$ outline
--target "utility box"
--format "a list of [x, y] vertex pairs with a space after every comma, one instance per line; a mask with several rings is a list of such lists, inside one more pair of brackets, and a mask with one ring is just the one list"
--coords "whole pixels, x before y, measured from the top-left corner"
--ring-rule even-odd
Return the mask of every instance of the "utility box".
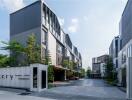
[[21, 88], [28, 89], [32, 91], [41, 91], [45, 89], [47, 89], [48, 85], [48, 81], [47, 76], [48, 78], [47, 72], [48, 74], [47, 70], [48, 66], [47, 65], [39, 64], [31, 64], [30, 66], [18, 67], [1, 68], [0, 69], [0, 86], [7, 87]]

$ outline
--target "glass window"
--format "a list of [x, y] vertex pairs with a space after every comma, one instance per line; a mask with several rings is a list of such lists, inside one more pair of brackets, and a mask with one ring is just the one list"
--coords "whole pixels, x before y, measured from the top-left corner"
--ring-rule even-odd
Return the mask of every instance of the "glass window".
[[45, 59], [46, 53], [46, 49], [44, 48], [42, 48], [42, 59]]
[[43, 11], [42, 16], [42, 24], [45, 25], [45, 16]]
[[42, 42], [45, 46], [46, 45], [47, 39], [47, 32], [44, 30], [42, 30]]

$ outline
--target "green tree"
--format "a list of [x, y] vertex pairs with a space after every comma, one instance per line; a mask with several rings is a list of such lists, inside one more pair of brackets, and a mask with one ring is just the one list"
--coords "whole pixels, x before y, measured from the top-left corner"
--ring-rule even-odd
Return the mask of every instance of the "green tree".
[[64, 58], [62, 65], [64, 66], [62, 67], [68, 68], [69, 64], [69, 60], [65, 59]]
[[24, 54], [24, 47], [19, 43], [15, 41], [10, 41], [9, 43], [2, 41], [2, 43], [6, 46], [2, 47], [1, 46], [1, 50], [5, 50], [10, 51], [10, 55], [11, 55], [9, 58], [8, 64], [10, 65], [8, 66], [18, 66], [19, 64], [18, 57], [23, 54]]
[[53, 82], [54, 80], [54, 66], [52, 65], [51, 58], [49, 51], [48, 52], [46, 56], [44, 61], [42, 62], [47, 65], [48, 65], [48, 82]]
[[28, 64], [36, 63], [40, 63], [41, 61], [41, 47], [36, 43], [36, 39], [34, 34], [31, 34], [28, 38], [27, 43], [27, 47], [26, 45], [25, 51], [27, 58]]
[[52, 65], [51, 58], [49, 51], [48, 51], [46, 56], [45, 57], [44, 61], [42, 62], [47, 65]]
[[83, 68], [81, 68], [80, 72], [81, 70], [81, 76], [82, 78], [85, 77], [85, 69]]
[[69, 69], [72, 70], [73, 70], [73, 66], [74, 64], [72, 60], [70, 60], [69, 63]]
[[115, 71], [114, 66], [112, 60], [112, 58], [109, 58], [106, 64], [105, 72], [106, 78], [107, 81], [111, 82], [115, 81]]
[[91, 72], [92, 72], [90, 67], [87, 68], [87, 72], [86, 72], [88, 77], [90, 77]]
[[6, 55], [4, 55], [0, 54], [0, 67], [5, 67], [9, 66], [9, 57]]
[[54, 80], [54, 68], [53, 70], [54, 66], [52, 65], [48, 65], [48, 82], [53, 82]]

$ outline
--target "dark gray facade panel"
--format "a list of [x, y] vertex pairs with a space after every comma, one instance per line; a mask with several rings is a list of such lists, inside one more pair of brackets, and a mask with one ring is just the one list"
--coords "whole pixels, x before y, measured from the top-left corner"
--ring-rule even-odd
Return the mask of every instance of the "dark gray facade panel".
[[121, 22], [121, 48], [122, 48], [128, 43], [131, 38], [132, 40], [132, 0], [128, 0], [128, 2], [122, 15]]
[[36, 28], [23, 32], [19, 34], [13, 35], [10, 39], [12, 42], [13, 40], [18, 42], [24, 46], [26, 46], [27, 42], [29, 36], [33, 34], [34, 36], [35, 34], [36, 42], [38, 45], [41, 45], [41, 27], [37, 27], [39, 28]]
[[41, 26], [41, 3], [39, 2], [37, 2], [20, 10], [12, 14], [10, 14], [10, 36], [12, 36], [16, 34], [21, 33], [28, 30]]
[[70, 38], [68, 34], [66, 34], [65, 39], [66, 44], [72, 49], [72, 43]]

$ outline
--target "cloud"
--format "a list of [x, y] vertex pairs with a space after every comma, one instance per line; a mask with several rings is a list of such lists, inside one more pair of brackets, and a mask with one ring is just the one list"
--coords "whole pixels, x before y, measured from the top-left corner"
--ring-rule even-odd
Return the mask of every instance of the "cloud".
[[62, 18], [58, 17], [59, 22], [62, 27], [64, 24], [64, 18]]
[[10, 13], [15, 11], [23, 7], [24, 7], [25, 3], [24, 5], [24, 0], [0, 0], [0, 4], [1, 4], [0, 8], [5, 9], [10, 12]]
[[72, 20], [71, 18], [71, 24], [68, 28], [68, 30], [70, 33], [74, 33], [77, 32], [77, 31], [79, 27], [79, 20], [77, 18], [73, 18]]

